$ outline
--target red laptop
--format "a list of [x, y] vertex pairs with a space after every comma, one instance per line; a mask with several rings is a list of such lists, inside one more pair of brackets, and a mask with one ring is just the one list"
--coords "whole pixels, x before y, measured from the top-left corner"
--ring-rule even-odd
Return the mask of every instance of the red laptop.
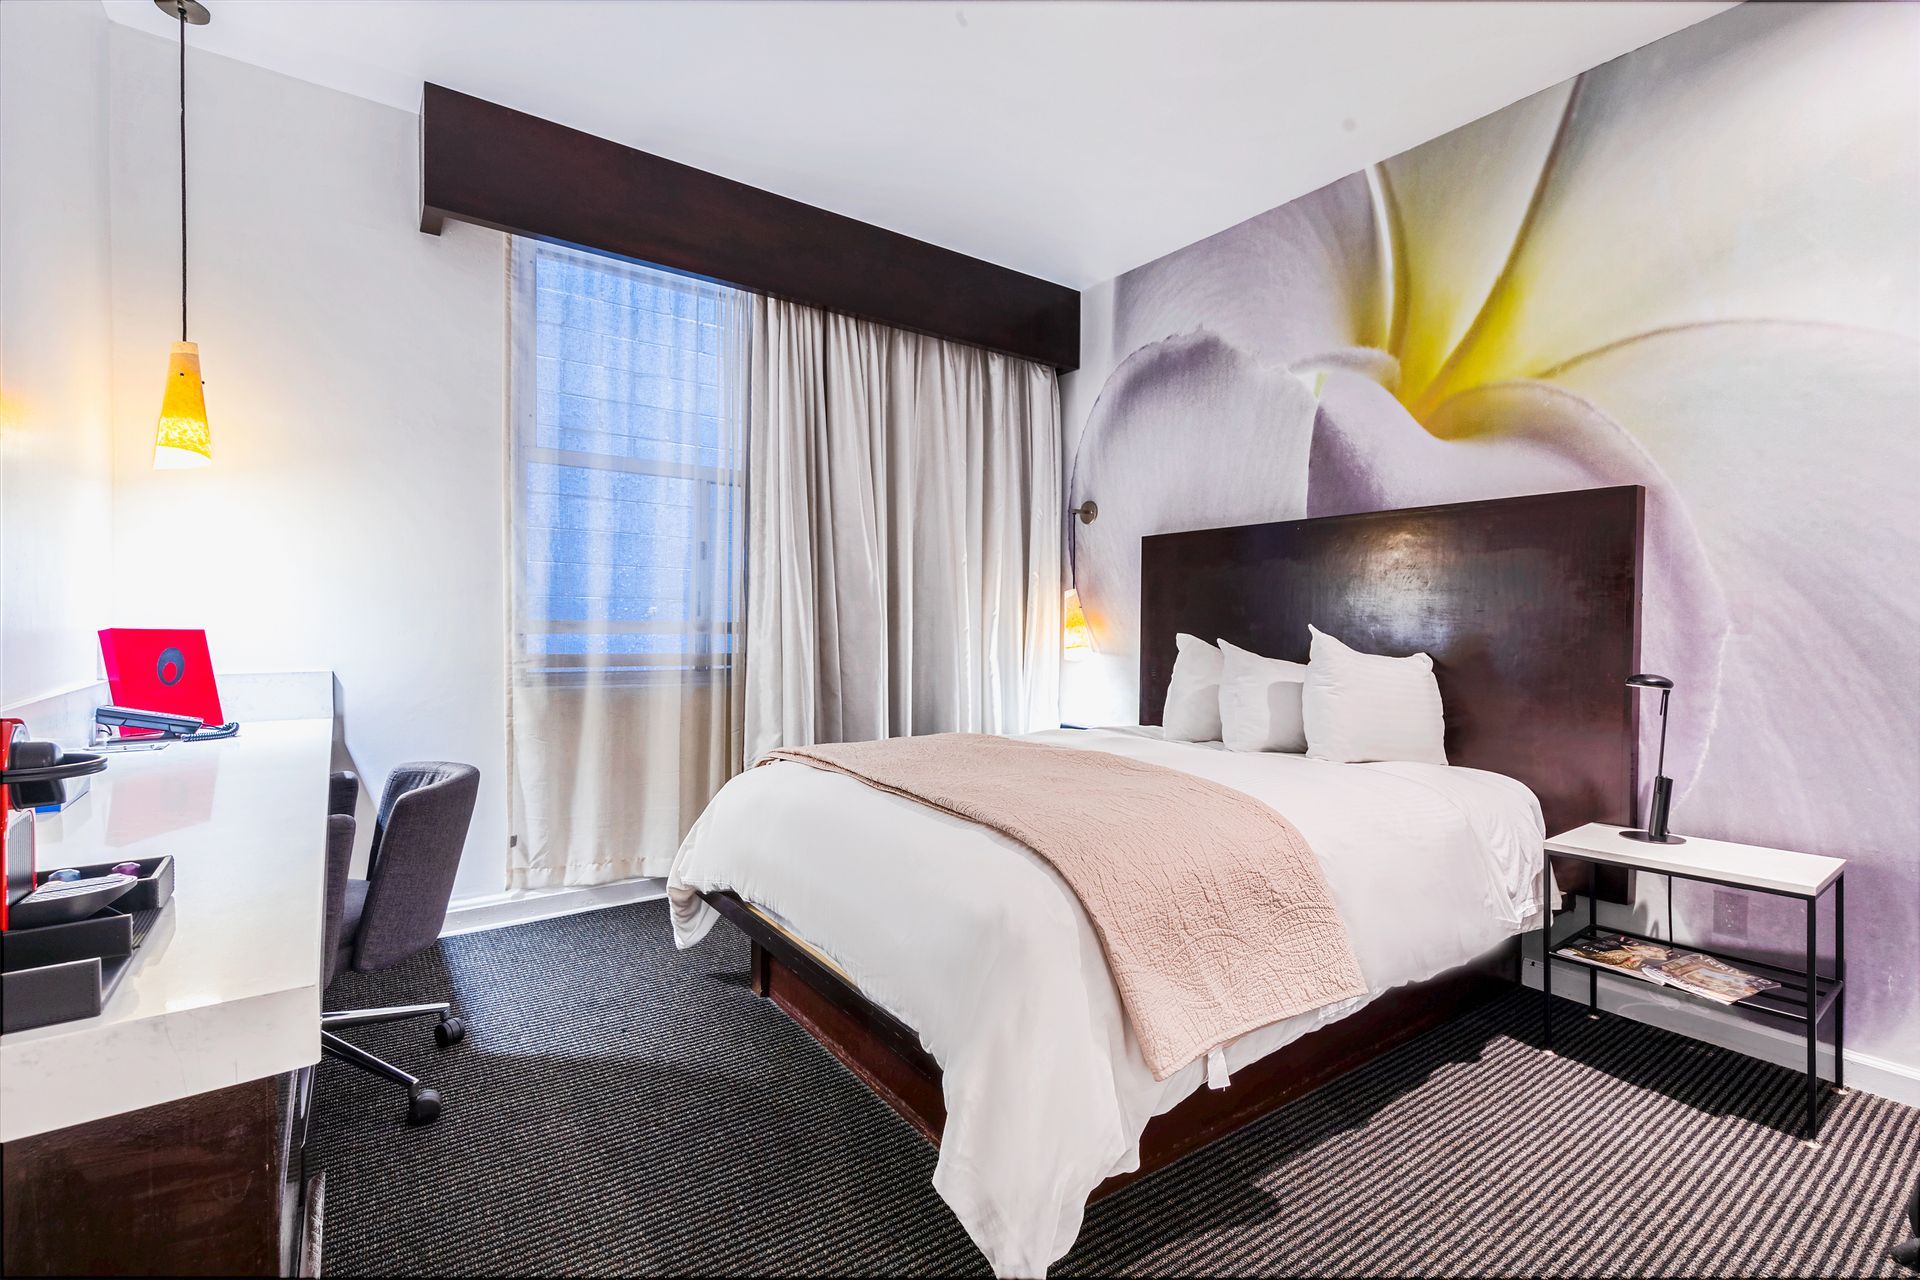
[[[113, 706], [199, 717], [209, 726], [220, 726], [224, 721], [204, 630], [183, 629], [108, 628], [98, 633]], [[129, 731], [127, 736], [145, 736], [143, 731]]]

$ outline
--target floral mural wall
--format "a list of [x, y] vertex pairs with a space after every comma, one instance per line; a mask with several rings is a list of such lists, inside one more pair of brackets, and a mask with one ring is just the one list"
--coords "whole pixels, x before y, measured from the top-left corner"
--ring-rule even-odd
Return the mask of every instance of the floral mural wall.
[[[1073, 529], [1072, 567], [1100, 656], [1067, 677], [1066, 720], [1109, 719], [1131, 712], [1137, 645], [1138, 543], [1146, 533], [1629, 482], [1649, 490], [1643, 663], [1677, 681], [1668, 757], [1680, 830], [1849, 857], [1849, 1047], [1920, 1068], [1920, 462], [1920, 6], [1746, 4], [1134, 271], [1096, 292], [1085, 363], [1068, 396], [1085, 421], [1069, 444], [1070, 502], [1098, 501], [1099, 520]], [[1746, 926], [1719, 940], [1761, 951], [1802, 938], [1797, 906], [1758, 901]], [[1709, 898], [1695, 896], [1679, 914], [1705, 932], [1721, 927]]]

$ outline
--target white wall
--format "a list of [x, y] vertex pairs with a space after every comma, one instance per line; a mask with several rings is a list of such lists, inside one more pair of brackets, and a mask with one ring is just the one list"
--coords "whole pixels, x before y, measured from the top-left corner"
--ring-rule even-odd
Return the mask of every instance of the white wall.
[[[417, 116], [189, 48], [191, 336], [200, 343], [216, 462], [205, 470], [153, 472], [149, 457], [168, 344], [178, 337], [177, 68], [174, 44], [116, 24], [112, 30], [113, 623], [205, 627], [216, 664], [231, 671], [333, 669], [346, 756], [371, 788], [402, 760], [445, 757], [477, 764], [484, 780], [455, 897], [498, 893], [506, 870], [504, 515], [505, 246], [501, 234], [457, 225], [436, 239], [418, 232]], [[363, 849], [372, 804], [363, 794]]]
[[[1114, 333], [1117, 281], [1108, 281], [1081, 291], [1081, 366], [1061, 378], [1063, 477], [1068, 493], [1073, 492], [1073, 467], [1092, 408], [1113, 371], [1116, 357]], [[1060, 702], [1063, 723], [1102, 725], [1131, 724], [1138, 720], [1138, 669], [1135, 655], [1103, 653], [1097, 649], [1082, 658], [1062, 663]], [[1069, 540], [1081, 526], [1070, 522]], [[1070, 541], [1067, 573], [1072, 573]]]
[[57, 0], [12, 0], [0, 5], [0, 707], [92, 681], [96, 668], [95, 631], [109, 621], [111, 488], [109, 395], [110, 313], [107, 123], [109, 24], [100, 6]]

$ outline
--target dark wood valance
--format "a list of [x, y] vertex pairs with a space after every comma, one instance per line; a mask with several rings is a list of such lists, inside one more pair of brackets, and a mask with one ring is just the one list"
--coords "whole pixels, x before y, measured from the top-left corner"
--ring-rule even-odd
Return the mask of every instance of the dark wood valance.
[[426, 84], [421, 118], [422, 230], [436, 235], [447, 218], [645, 262], [772, 296], [1003, 352], [1071, 371], [1079, 364], [1079, 297], [1077, 291], [437, 85]]

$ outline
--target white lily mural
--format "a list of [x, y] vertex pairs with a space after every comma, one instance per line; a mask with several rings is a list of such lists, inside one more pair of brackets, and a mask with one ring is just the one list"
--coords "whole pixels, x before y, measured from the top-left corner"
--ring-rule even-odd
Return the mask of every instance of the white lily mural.
[[[1090, 412], [1072, 465], [1070, 502], [1097, 499], [1100, 521], [1075, 531], [1074, 576], [1101, 653], [1134, 653], [1139, 536], [1165, 530], [1625, 483], [1649, 490], [1643, 665], [1677, 680], [1667, 770], [1676, 778], [1675, 826], [1706, 834], [1851, 858], [1849, 1046], [1907, 1057], [1920, 1038], [1920, 997], [1908, 976], [1920, 965], [1920, 71], [1920, 7], [1746, 5], [1123, 276], [1116, 286], [1112, 370]], [[1754, 921], [1750, 949], [1795, 942], [1798, 909]]]

